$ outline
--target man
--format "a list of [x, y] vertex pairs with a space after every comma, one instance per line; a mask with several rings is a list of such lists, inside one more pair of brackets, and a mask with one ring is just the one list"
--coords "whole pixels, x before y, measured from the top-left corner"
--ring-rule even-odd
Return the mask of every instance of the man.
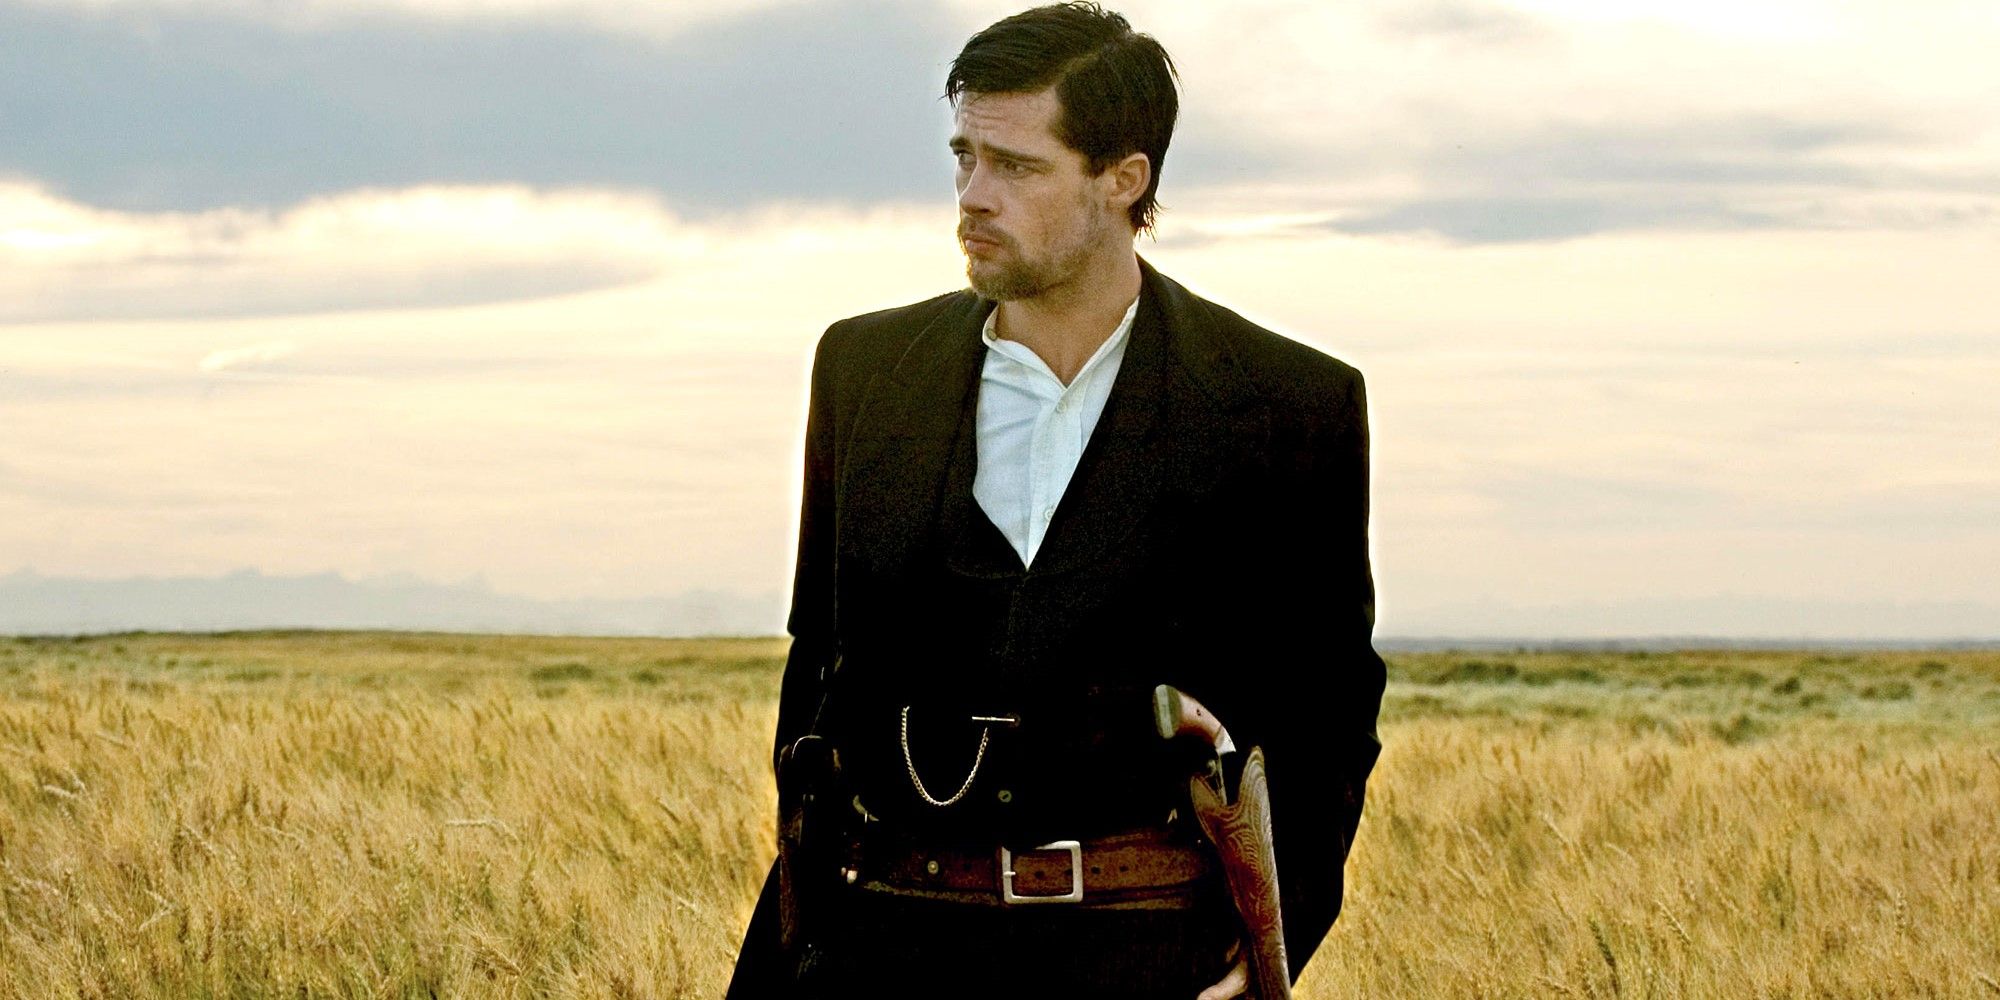
[[1150, 694], [1169, 683], [1208, 707], [1240, 746], [1266, 754], [1285, 942], [1294, 979], [1340, 909], [1343, 866], [1374, 760], [1383, 665], [1371, 647], [1373, 592], [1367, 548], [1367, 445], [1361, 376], [1350, 367], [1195, 296], [1136, 256], [1134, 237], [1152, 224], [1159, 175], [1178, 107], [1174, 71], [1163, 48], [1096, 4], [1065, 4], [1026, 11], [974, 35], [949, 69], [960, 224], [970, 290], [834, 323], [814, 358], [798, 560], [775, 748], [782, 802], [820, 801], [785, 880], [774, 865], [739, 957], [730, 996], [1237, 996], [1249, 982], [1237, 911], [1189, 817], [1188, 760], [1153, 730]]

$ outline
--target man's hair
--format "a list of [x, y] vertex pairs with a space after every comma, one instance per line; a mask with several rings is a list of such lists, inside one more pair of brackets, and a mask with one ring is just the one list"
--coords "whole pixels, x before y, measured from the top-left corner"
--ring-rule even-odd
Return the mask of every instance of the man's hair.
[[1133, 152], [1145, 153], [1151, 167], [1147, 190], [1130, 206], [1129, 219], [1137, 231], [1151, 229], [1157, 211], [1156, 190], [1178, 111], [1177, 73], [1165, 49], [1153, 37], [1133, 31], [1125, 18], [1092, 2], [1069, 2], [1034, 8], [1003, 19], [973, 36], [954, 60], [947, 75], [945, 97], [956, 106], [963, 94], [1036, 93], [1053, 85], [1060, 106], [1055, 131], [1060, 140], [1086, 157], [1089, 174], [1096, 176]]

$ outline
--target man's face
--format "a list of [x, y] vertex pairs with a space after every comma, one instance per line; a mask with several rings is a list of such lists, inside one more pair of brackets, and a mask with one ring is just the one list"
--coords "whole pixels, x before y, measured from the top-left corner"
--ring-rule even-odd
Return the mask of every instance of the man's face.
[[960, 213], [958, 236], [967, 258], [968, 283], [982, 296], [1000, 301], [1038, 297], [1086, 273], [1091, 255], [1132, 237], [1122, 209], [1115, 212], [1108, 207], [1102, 179], [1088, 174], [1086, 157], [1062, 143], [1053, 130], [1061, 109], [1053, 88], [1036, 93], [966, 93], [957, 105], [951, 148], [957, 158], [956, 183]]

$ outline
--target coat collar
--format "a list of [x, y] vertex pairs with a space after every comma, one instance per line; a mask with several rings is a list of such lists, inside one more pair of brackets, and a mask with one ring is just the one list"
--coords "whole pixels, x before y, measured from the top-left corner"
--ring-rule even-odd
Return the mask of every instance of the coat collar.
[[[1141, 302], [1113, 388], [1029, 573], [1037, 576], [1066, 572], [1091, 563], [1130, 532], [1164, 495], [1205, 493], [1228, 466], [1261, 455], [1267, 414], [1211, 318], [1208, 305], [1141, 259]], [[955, 435], [978, 384], [986, 350], [980, 329], [996, 304], [966, 291], [952, 298], [914, 339], [891, 371], [871, 381], [855, 417], [851, 456], [840, 484], [840, 549], [878, 572], [895, 573], [937, 524]]]

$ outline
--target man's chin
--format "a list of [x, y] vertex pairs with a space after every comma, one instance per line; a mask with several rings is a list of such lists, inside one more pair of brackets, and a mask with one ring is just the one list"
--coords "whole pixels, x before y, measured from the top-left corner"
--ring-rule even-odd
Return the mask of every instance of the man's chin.
[[995, 301], [1006, 301], [1030, 298], [1039, 293], [1042, 289], [1014, 270], [982, 268], [974, 261], [968, 260], [966, 273], [969, 286], [981, 297]]

